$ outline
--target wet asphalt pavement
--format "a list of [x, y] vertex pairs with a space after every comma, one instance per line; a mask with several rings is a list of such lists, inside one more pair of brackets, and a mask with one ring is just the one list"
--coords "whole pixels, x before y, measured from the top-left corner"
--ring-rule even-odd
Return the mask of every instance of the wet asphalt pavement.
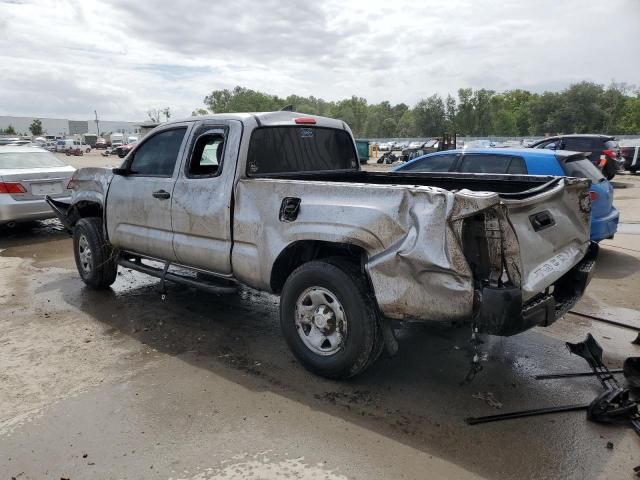
[[[470, 385], [459, 385], [468, 370], [471, 353], [468, 330], [414, 325], [400, 333], [400, 352], [393, 358], [384, 355], [368, 372], [348, 382], [333, 382], [309, 374], [294, 360], [279, 332], [277, 297], [247, 289], [226, 298], [172, 285], [162, 302], [157, 280], [122, 268], [112, 290], [97, 293], [86, 288], [75, 271], [70, 239], [54, 220], [0, 232], [0, 452], [0, 479], [221, 478], [361, 479], [384, 478], [633, 478], [632, 468], [640, 463], [640, 439], [630, 429], [589, 423], [583, 411], [476, 426], [465, 425], [463, 418], [530, 408], [588, 402], [601, 390], [595, 378], [535, 381], [534, 374], [588, 369], [585, 361], [569, 354], [563, 341], [580, 341], [590, 331], [605, 349], [606, 364], [617, 369], [628, 355], [640, 355], [640, 348], [630, 343], [636, 332], [569, 314], [552, 326], [508, 338], [487, 337], [481, 349], [486, 353], [483, 370]], [[603, 245], [596, 275], [577, 311], [640, 326], [640, 239], [632, 226]], [[622, 177], [628, 188], [615, 191], [624, 225], [640, 225], [640, 177]]]

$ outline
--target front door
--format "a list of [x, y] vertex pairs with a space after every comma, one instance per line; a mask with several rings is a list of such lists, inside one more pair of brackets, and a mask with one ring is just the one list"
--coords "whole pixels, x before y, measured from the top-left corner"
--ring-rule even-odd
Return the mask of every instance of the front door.
[[172, 195], [188, 126], [179, 124], [155, 133], [144, 139], [127, 159], [123, 168], [128, 172], [124, 175], [115, 175], [109, 187], [106, 212], [106, 222], [109, 239], [114, 246], [130, 251], [170, 261], [176, 261], [172, 243], [173, 237], [171, 221], [171, 211]]

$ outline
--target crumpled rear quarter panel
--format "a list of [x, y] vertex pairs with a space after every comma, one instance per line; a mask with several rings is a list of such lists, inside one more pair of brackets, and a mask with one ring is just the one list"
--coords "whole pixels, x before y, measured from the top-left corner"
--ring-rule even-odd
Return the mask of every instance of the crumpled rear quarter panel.
[[[473, 304], [473, 279], [456, 234], [450, 222], [499, 203], [497, 194], [466, 192], [455, 194], [442, 189], [420, 186], [416, 187], [275, 179], [240, 179], [237, 185], [234, 219], [234, 246], [232, 256], [234, 273], [239, 280], [260, 289], [270, 289], [271, 268], [278, 255], [288, 245], [299, 240], [319, 240], [357, 245], [369, 252], [366, 265], [380, 309], [385, 316], [398, 319], [413, 318], [440, 321], [457, 320], [471, 316]], [[294, 196], [302, 199], [297, 219], [291, 223], [278, 220], [282, 198]]]

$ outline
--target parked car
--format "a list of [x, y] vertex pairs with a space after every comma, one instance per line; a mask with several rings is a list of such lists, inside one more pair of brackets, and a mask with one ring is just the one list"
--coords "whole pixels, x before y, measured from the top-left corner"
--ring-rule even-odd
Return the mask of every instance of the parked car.
[[[287, 343], [300, 362], [311, 371], [332, 378], [346, 378], [363, 371], [374, 362], [384, 348], [398, 349], [389, 319], [408, 319], [435, 322], [476, 322], [480, 331], [497, 335], [511, 335], [539, 325], [549, 325], [576, 303], [589, 282], [598, 247], [589, 241], [589, 182], [583, 179], [526, 176], [405, 174], [361, 171], [352, 131], [340, 120], [282, 111], [194, 117], [164, 123], [142, 138], [118, 169], [82, 168], [72, 178], [73, 195], [70, 202], [48, 200], [73, 236], [73, 249], [80, 278], [91, 288], [106, 288], [116, 280], [118, 265], [218, 294], [236, 293], [238, 283], [280, 295], [280, 323]], [[532, 225], [532, 218], [541, 223], [558, 220], [553, 231]]]
[[78, 140], [70, 139], [59, 139], [56, 144], [56, 152], [63, 152], [69, 155], [81, 156], [85, 153], [89, 153], [91, 150], [90, 146]]
[[465, 148], [492, 148], [496, 146], [496, 142], [493, 141], [488, 139], [476, 139], [478, 140], [473, 140], [468, 142], [465, 144]]
[[591, 219], [591, 240], [596, 242], [613, 237], [616, 232], [620, 214], [613, 204], [613, 188], [610, 182], [606, 180], [598, 168], [591, 163], [586, 153], [561, 151], [518, 149], [501, 149], [488, 151], [484, 149], [459, 149], [427, 155], [397, 167], [394, 171], [409, 172], [459, 172], [500, 174], [568, 176], [591, 179], [590, 193], [592, 202]]
[[618, 170], [623, 168], [623, 162], [620, 155], [620, 149], [618, 144], [613, 136], [592, 134], [574, 134], [546, 138], [532, 144], [530, 148], [558, 150], [566, 150], [580, 152], [588, 152], [591, 162], [600, 169], [605, 177], [609, 180], [613, 179]]
[[439, 146], [439, 139], [431, 139], [426, 141], [418, 141], [410, 142], [408, 146], [401, 151], [401, 155], [400, 157], [401, 161], [406, 162], [423, 155], [437, 151]]
[[97, 138], [95, 146], [96, 149], [106, 149], [107, 147], [107, 142], [104, 138], [100, 137], [98, 138]]
[[12, 226], [18, 222], [28, 221], [56, 217], [45, 200], [45, 195], [58, 200], [64, 199], [70, 196], [71, 191], [67, 189], [67, 185], [75, 169], [67, 165], [49, 152], [39, 147], [0, 146], [0, 224]]
[[640, 138], [638, 139], [626, 139], [620, 141], [620, 153], [624, 163], [624, 167], [632, 173], [636, 173], [640, 167]]
[[131, 151], [137, 142], [137, 139], [129, 143], [115, 147], [115, 153], [119, 156], [117, 157], [123, 158]]

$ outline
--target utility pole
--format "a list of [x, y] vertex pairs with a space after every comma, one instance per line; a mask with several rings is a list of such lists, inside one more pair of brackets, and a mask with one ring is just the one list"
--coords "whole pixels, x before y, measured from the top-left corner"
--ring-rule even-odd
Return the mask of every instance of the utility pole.
[[100, 136], [99, 123], [98, 115], [96, 110], [94, 110], [95, 118], [96, 127], [97, 131], [97, 135], [98, 137]]

